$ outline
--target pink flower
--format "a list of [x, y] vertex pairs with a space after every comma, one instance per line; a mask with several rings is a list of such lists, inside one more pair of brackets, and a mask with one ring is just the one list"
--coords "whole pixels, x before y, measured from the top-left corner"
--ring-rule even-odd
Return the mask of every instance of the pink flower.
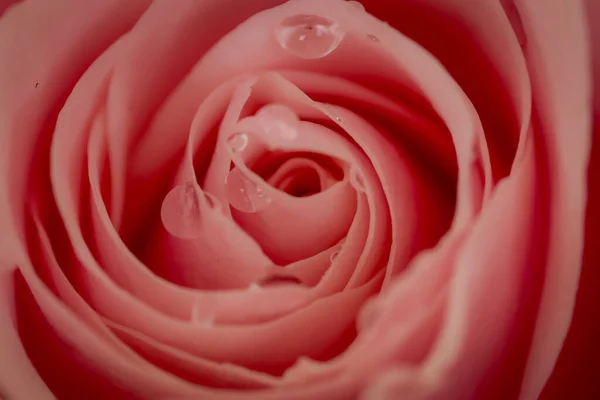
[[0, 397], [10, 399], [520, 399], [594, 398], [599, 389], [593, 375], [598, 327], [592, 316], [598, 284], [598, 146], [591, 143], [600, 115], [592, 112], [600, 74], [600, 31], [591, 21], [600, 16], [596, 2], [549, 0], [366, 0], [362, 2], [335, 0], [208, 0], [146, 1], [11, 0], [0, 5]]

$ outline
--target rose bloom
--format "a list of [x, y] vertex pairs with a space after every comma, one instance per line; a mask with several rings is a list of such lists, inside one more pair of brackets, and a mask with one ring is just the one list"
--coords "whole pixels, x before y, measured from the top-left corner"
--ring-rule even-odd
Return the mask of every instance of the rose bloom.
[[600, 2], [593, 0], [363, 0], [3, 0], [0, 9], [0, 399], [162, 399], [559, 400], [600, 399], [597, 300], [599, 287], [600, 149], [592, 140], [600, 120], [593, 107], [600, 104], [600, 40]]

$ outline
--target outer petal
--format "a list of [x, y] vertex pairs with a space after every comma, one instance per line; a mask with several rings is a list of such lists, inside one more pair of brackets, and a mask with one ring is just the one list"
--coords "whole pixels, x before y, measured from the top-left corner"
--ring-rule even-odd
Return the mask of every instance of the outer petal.
[[600, 26], [597, 22], [600, 18], [600, 2], [593, 0], [587, 0], [588, 27], [591, 35], [594, 83], [593, 99], [594, 103], [593, 136], [593, 143], [588, 174], [588, 197], [583, 265], [572, 323], [565, 344], [554, 371], [540, 398], [542, 400], [560, 400], [569, 398], [584, 399], [593, 399], [600, 398], [600, 383], [597, 378], [599, 373], [600, 359], [600, 319], [596, 317], [600, 299], [600, 250], [596, 242], [600, 236], [600, 66]]
[[522, 386], [521, 399], [536, 399], [552, 371], [566, 335], [572, 316], [580, 273], [584, 234], [586, 194], [586, 171], [591, 143], [590, 136], [590, 116], [591, 78], [589, 66], [588, 41], [585, 23], [584, 7], [581, 1], [519, 1], [517, 3], [528, 40], [527, 56], [533, 88], [534, 104], [539, 120], [539, 126], [547, 155], [548, 169], [550, 213], [548, 256], [538, 316], [532, 340], [532, 346]]
[[[52, 395], [44, 386], [25, 355], [16, 330], [16, 319], [13, 302], [14, 274], [9, 271], [23, 261], [22, 245], [16, 242], [22, 235], [22, 219], [24, 182], [31, 164], [33, 147], [46, 120], [52, 118], [56, 105], [70, 89], [78, 77], [94, 58], [134, 23], [146, 6], [146, 1], [131, 1], [124, 7], [122, 3], [114, 1], [98, 2], [92, 5], [74, 1], [56, 1], [51, 3], [32, 0], [6, 10], [0, 21], [0, 113], [0, 205], [0, 325], [2, 329], [0, 333], [0, 396], [11, 398], [29, 398], [52, 399]], [[0, 13], [13, 1], [0, 2]], [[60, 22], [65, 15], [69, 15], [71, 23], [65, 24]]]

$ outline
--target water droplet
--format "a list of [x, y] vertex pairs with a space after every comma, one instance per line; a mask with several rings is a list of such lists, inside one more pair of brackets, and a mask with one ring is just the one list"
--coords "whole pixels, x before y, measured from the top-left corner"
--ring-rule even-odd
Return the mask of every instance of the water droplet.
[[380, 42], [380, 39], [374, 35], [372, 34], [368, 34], [367, 37], [369, 40], [375, 43], [376, 43]]
[[363, 177], [361, 173], [355, 168], [351, 168], [349, 173], [350, 175], [350, 183], [357, 191], [364, 192], [366, 191]]
[[242, 212], [249, 213], [255, 213], [267, 207], [271, 202], [264, 188], [258, 184], [251, 181], [240, 168], [234, 168], [229, 174], [226, 180], [226, 188], [227, 198], [231, 206]]
[[256, 114], [256, 117], [259, 118], [261, 125], [267, 136], [278, 138], [282, 138], [286, 140], [292, 140], [296, 139], [298, 132], [297, 126], [299, 122], [299, 119], [297, 115], [293, 110], [286, 106], [281, 104], [269, 104], [260, 109]]
[[199, 237], [201, 233], [200, 218], [200, 209], [198, 193], [193, 182], [188, 182], [174, 188], [168, 193], [163, 201], [161, 209], [161, 219], [166, 230], [173, 236], [183, 239], [191, 239]]
[[262, 289], [258, 284], [253, 282], [253, 283], [250, 284], [248, 288], [248, 291], [253, 292], [258, 292], [262, 291]]
[[371, 298], [365, 304], [359, 313], [357, 319], [357, 330], [362, 331], [374, 325], [374, 324], [378, 319], [382, 312], [380, 303]]
[[199, 326], [207, 328], [214, 326], [214, 318], [206, 315], [202, 315], [200, 306], [197, 301], [192, 307], [191, 312], [191, 319], [190, 317], [191, 322]]
[[235, 133], [227, 138], [227, 143], [230, 148], [232, 152], [236, 153], [241, 152], [247, 147], [249, 139], [248, 135], [245, 133]]
[[194, 322], [198, 322], [202, 320], [200, 306], [197, 300], [193, 305], [191, 311], [191, 321]]
[[336, 122], [341, 123], [342, 121], [342, 120], [339, 116], [335, 116], [334, 118]]
[[348, 4], [352, 6], [359, 11], [365, 11], [365, 7], [358, 1], [347, 1], [347, 5]]
[[337, 250], [333, 252], [332, 252], [330, 256], [330, 262], [333, 263], [339, 254], [340, 252], [341, 251]]
[[295, 276], [287, 274], [273, 274], [266, 277], [258, 283], [262, 286], [271, 286], [285, 284], [302, 284], [301, 280]]
[[276, 30], [276, 37], [281, 46], [287, 51], [299, 57], [307, 59], [315, 59], [325, 57], [337, 48], [345, 35], [345, 33], [337, 23], [329, 18], [313, 15], [294, 15], [283, 20]]

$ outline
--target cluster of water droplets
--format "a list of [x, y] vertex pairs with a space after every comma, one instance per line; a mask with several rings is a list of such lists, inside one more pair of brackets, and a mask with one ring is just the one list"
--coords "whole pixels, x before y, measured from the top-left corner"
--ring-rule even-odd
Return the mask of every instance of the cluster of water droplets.
[[[243, 163], [245, 150], [255, 141], [266, 143], [271, 147], [275, 147], [282, 142], [294, 141], [298, 135], [298, 126], [299, 120], [296, 114], [286, 106], [277, 104], [266, 105], [251, 118], [255, 121], [256, 132], [237, 132], [228, 137], [226, 142], [233, 159], [238, 163]], [[250, 173], [248, 169], [238, 165], [229, 172], [225, 182], [227, 200], [232, 207], [239, 211], [247, 213], [255, 213], [263, 210], [271, 204], [272, 200], [268, 193], [272, 188], [260, 178]]]

